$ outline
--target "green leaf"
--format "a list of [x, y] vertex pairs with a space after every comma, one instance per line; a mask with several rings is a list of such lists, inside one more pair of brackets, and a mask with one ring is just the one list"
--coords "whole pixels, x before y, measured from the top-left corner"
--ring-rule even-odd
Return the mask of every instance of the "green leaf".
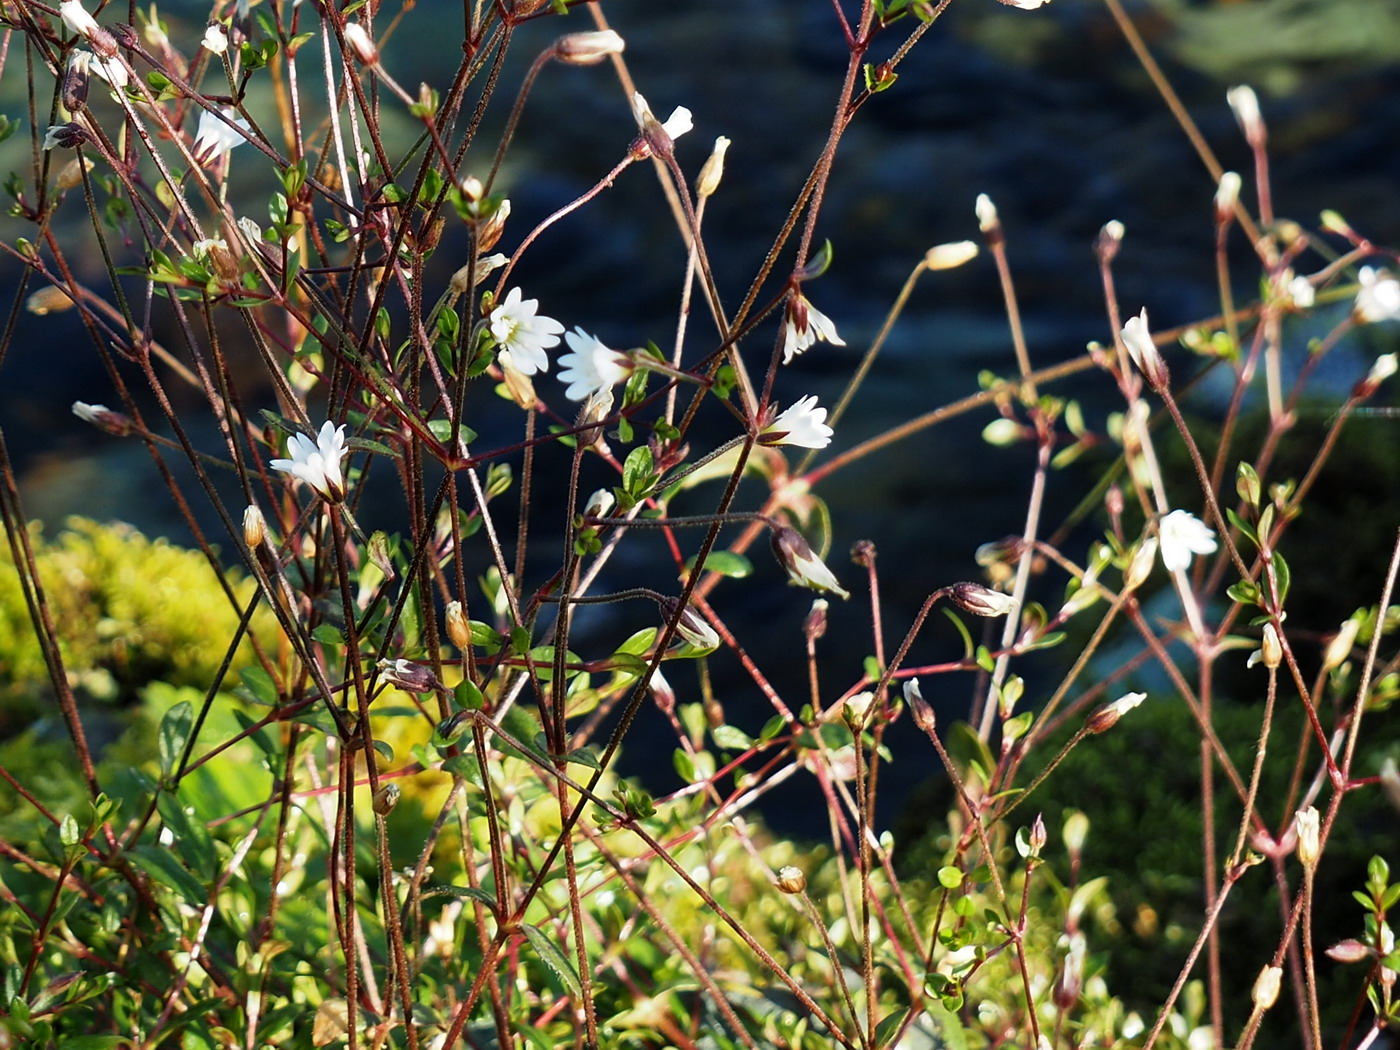
[[765, 743], [777, 737], [787, 725], [786, 715], [778, 714], [768, 720], [761, 731], [759, 739], [759, 743]]
[[625, 460], [623, 472], [623, 489], [635, 499], [640, 499], [646, 492], [653, 474], [654, 463], [651, 451], [647, 446], [639, 446], [631, 451]]
[[207, 891], [179, 862], [164, 846], [139, 846], [128, 850], [126, 855], [155, 882], [174, 890], [187, 904], [201, 909], [207, 902]]
[[1291, 581], [1291, 570], [1281, 553], [1274, 551], [1272, 555], [1272, 561], [1275, 579], [1277, 583], [1277, 593], [1275, 597], [1276, 603], [1279, 608], [1283, 606], [1288, 593]]
[[1258, 605], [1261, 593], [1257, 585], [1248, 580], [1240, 580], [1230, 586], [1226, 593], [1232, 600], [1242, 605]]
[[162, 779], [170, 777], [180, 759], [190, 735], [193, 722], [192, 705], [187, 701], [181, 701], [168, 710], [161, 721], [158, 734], [159, 761]]
[[937, 876], [940, 885], [949, 890], [957, 890], [963, 883], [963, 874], [961, 870], [953, 866], [945, 866], [938, 869]]
[[720, 725], [711, 730], [711, 735], [716, 745], [725, 750], [747, 750], [753, 746], [753, 739], [736, 727], [729, 725]]
[[[744, 556], [725, 551], [714, 551], [707, 557], [704, 571], [713, 572], [726, 577], [740, 579], [749, 576], [752, 572], [752, 563]], [[692, 558], [685, 563], [688, 572], [693, 571], [696, 559]]]
[[340, 647], [344, 645], [344, 639], [341, 631], [332, 625], [323, 623], [312, 631], [312, 637], [318, 642], [326, 646]]
[[1253, 543], [1257, 547], [1259, 543], [1258, 535], [1250, 525], [1246, 522], [1232, 509], [1226, 508], [1225, 512], [1227, 519], [1232, 525]]
[[575, 997], [582, 996], [581, 984], [577, 974], [559, 946], [543, 931], [533, 925], [522, 924], [521, 929], [530, 945], [543, 962], [564, 982]]

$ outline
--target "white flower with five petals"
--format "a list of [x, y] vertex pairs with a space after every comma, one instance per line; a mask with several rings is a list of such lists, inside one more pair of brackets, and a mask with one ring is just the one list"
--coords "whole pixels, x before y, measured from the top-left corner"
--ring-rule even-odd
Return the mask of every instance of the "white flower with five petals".
[[319, 495], [331, 502], [337, 502], [345, 497], [345, 485], [340, 462], [348, 452], [344, 438], [345, 424], [338, 426], [327, 420], [320, 429], [315, 442], [303, 434], [294, 434], [288, 439], [287, 449], [288, 459], [273, 459], [270, 464], [273, 469], [287, 473], [311, 486]]
[[1370, 267], [1362, 267], [1358, 273], [1360, 288], [1355, 300], [1353, 310], [1356, 320], [1362, 323], [1373, 323], [1400, 318], [1400, 281], [1384, 270], [1377, 270]]
[[783, 347], [783, 364], [790, 363], [794, 357], [804, 352], [818, 341], [825, 341], [837, 346], [845, 346], [844, 342], [837, 333], [833, 322], [825, 315], [812, 306], [805, 296], [798, 294], [790, 299], [786, 314]]
[[501, 353], [515, 370], [527, 376], [548, 370], [549, 364], [546, 350], [560, 344], [559, 334], [564, 332], [564, 326], [556, 320], [538, 314], [538, 299], [523, 300], [519, 287], [510, 290], [505, 297], [489, 314], [489, 329]]
[[626, 379], [632, 368], [630, 357], [610, 348], [578, 326], [574, 331], [566, 333], [565, 339], [572, 352], [560, 357], [560, 381], [569, 384], [565, 393], [570, 400], [581, 401], [609, 389]]
[[1187, 569], [1195, 556], [1211, 554], [1217, 549], [1217, 542], [1213, 531], [1193, 515], [1183, 510], [1175, 510], [1164, 516], [1159, 526], [1160, 552], [1164, 566], [1171, 572]]
[[789, 445], [814, 449], [826, 448], [831, 440], [834, 431], [825, 422], [828, 410], [817, 407], [817, 399], [814, 394], [800, 399], [779, 414], [760, 432], [759, 443], [766, 445]]

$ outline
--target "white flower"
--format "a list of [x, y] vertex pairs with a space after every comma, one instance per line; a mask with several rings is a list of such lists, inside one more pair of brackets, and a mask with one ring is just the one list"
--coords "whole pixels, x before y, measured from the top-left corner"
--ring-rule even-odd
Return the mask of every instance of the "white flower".
[[676, 107], [664, 123], [657, 122], [645, 98], [638, 92], [633, 93], [633, 110], [635, 119], [646, 135], [653, 125], [660, 128], [672, 142], [693, 128], [692, 114], [690, 110], [684, 107]]
[[1400, 318], [1400, 283], [1385, 270], [1377, 270], [1370, 267], [1362, 267], [1358, 274], [1360, 286], [1353, 308], [1355, 318], [1362, 323], [1372, 323]]
[[227, 52], [229, 45], [228, 36], [222, 25], [215, 23], [208, 26], [204, 35], [202, 42], [203, 47], [216, 55], [222, 55]]
[[566, 334], [565, 339], [572, 353], [561, 356], [558, 363], [561, 367], [559, 381], [569, 384], [565, 393], [570, 400], [582, 401], [625, 380], [631, 369], [631, 359], [611, 349], [595, 337], [588, 334], [580, 327]]
[[101, 28], [92, 15], [87, 12], [78, 0], [65, 0], [60, 5], [59, 11], [62, 21], [69, 30], [85, 38], [91, 39], [95, 35], [100, 32]]
[[334, 502], [344, 498], [345, 486], [340, 462], [348, 452], [344, 437], [345, 425], [336, 426], [332, 421], [326, 421], [321, 428], [315, 442], [303, 434], [294, 434], [288, 440], [287, 453], [290, 458], [272, 460], [270, 465], [273, 469], [285, 472], [306, 483], [325, 499]]
[[1000, 2], [1008, 6], [1023, 10], [1034, 10], [1047, 3], [1051, 0], [1000, 0]]
[[1377, 385], [1396, 373], [1398, 365], [1396, 353], [1392, 352], [1378, 357], [1375, 361], [1367, 376], [1367, 382], [1372, 384]]
[[548, 370], [549, 364], [546, 349], [557, 346], [564, 326], [553, 318], [537, 315], [538, 299], [523, 300], [519, 287], [511, 289], [489, 315], [490, 330], [502, 353], [516, 370], [526, 376]]
[[799, 532], [787, 526], [777, 526], [772, 533], [773, 551], [795, 584], [822, 592], [831, 592], [843, 598], [849, 598], [849, 592], [842, 588], [832, 572], [811, 549]]
[[1242, 185], [1242, 178], [1237, 172], [1227, 171], [1221, 175], [1214, 201], [1215, 208], [1218, 221], [1223, 221], [1233, 214], [1237, 205]]
[[763, 429], [758, 441], [766, 445], [790, 445], [814, 449], [826, 448], [831, 440], [834, 431], [825, 422], [828, 410], [817, 407], [817, 399], [814, 394], [800, 399], [782, 412]]
[[844, 342], [837, 333], [833, 322], [825, 315], [812, 306], [805, 296], [798, 294], [791, 298], [786, 313], [783, 348], [783, 364], [790, 363], [794, 357], [804, 352], [818, 341], [825, 341], [834, 345], [845, 346]]
[[208, 110], [202, 110], [191, 152], [200, 164], [207, 164], [245, 142], [245, 137], [239, 131], [247, 131], [251, 128], [247, 120], [237, 116], [236, 111], [230, 108], [224, 108], [220, 111], [232, 124], [227, 123]]
[[1160, 552], [1164, 566], [1171, 572], [1188, 569], [1194, 556], [1211, 554], [1218, 548], [1213, 531], [1193, 515], [1183, 510], [1175, 510], [1163, 517], [1159, 526]]

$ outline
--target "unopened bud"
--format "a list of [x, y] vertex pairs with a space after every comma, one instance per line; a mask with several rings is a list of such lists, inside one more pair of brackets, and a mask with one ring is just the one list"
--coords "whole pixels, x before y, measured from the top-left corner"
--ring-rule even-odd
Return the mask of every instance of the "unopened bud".
[[1237, 206], [1242, 183], [1240, 175], [1232, 170], [1222, 173], [1217, 189], [1214, 200], [1216, 222], [1223, 225], [1233, 218]]
[[814, 600], [803, 625], [803, 632], [809, 646], [826, 633], [829, 604], [825, 599], [819, 598]]
[[1029, 835], [1030, 856], [1038, 857], [1045, 846], [1047, 841], [1047, 831], [1043, 818], [1043, 814], [1038, 814], [1032, 825]]
[[1170, 376], [1167, 367], [1150, 333], [1146, 308], [1137, 316], [1129, 319], [1122, 328], [1121, 337], [1130, 357], [1153, 389], [1160, 392], [1168, 389]]
[[74, 415], [114, 436], [122, 437], [129, 435], [134, 425], [128, 416], [114, 411], [101, 404], [93, 405], [75, 400], [71, 409]]
[[1359, 631], [1360, 625], [1356, 619], [1350, 619], [1343, 623], [1338, 632], [1330, 641], [1324, 651], [1323, 660], [1323, 671], [1329, 671], [1342, 665], [1349, 657]]
[[1266, 667], [1272, 670], [1277, 668], [1282, 661], [1283, 653], [1280, 637], [1273, 623], [1266, 623], [1263, 629], [1261, 648], [1261, 658]]
[[1140, 542], [1124, 575], [1124, 590], [1129, 591], [1136, 590], [1147, 580], [1154, 565], [1158, 547], [1158, 539], [1154, 536], [1145, 539]]
[[1066, 817], [1062, 833], [1063, 839], [1068, 853], [1072, 860], [1077, 860], [1081, 854], [1090, 828], [1090, 823], [1088, 818], [1082, 811], [1074, 810]]
[[858, 693], [848, 698], [843, 705], [842, 713], [843, 719], [852, 730], [858, 732], [863, 728], [869, 717], [875, 694], [867, 691]]
[[464, 652], [469, 649], [471, 642], [471, 636], [470, 625], [461, 602], [455, 600], [448, 603], [446, 609], [446, 630], [449, 639], [458, 650]]
[[924, 260], [924, 266], [927, 270], [934, 271], [946, 270], [960, 267], [975, 258], [980, 252], [979, 246], [973, 241], [966, 240], [936, 245], [927, 251]]
[[1125, 233], [1125, 229], [1122, 223], [1116, 220], [1111, 220], [1103, 226], [1096, 241], [1095, 249], [1101, 263], [1107, 265], [1115, 258], [1121, 245]]
[[455, 271], [450, 280], [450, 291], [457, 296], [465, 294], [473, 287], [494, 271], [505, 265], [508, 260], [504, 254], [497, 253], [478, 258], [475, 265], [467, 264]]
[[583, 515], [585, 519], [593, 519], [607, 517], [615, 505], [615, 498], [613, 492], [608, 489], [598, 489], [590, 495], [585, 505]]
[[723, 135], [716, 138], [712, 152], [703, 165], [697, 181], [697, 196], [701, 198], [711, 196], [716, 191], [724, 173], [725, 154], [732, 141]]
[[923, 698], [918, 679], [910, 678], [905, 681], [903, 689], [906, 702], [910, 708], [911, 716], [916, 726], [926, 733], [933, 733], [936, 727], [936, 715], [930, 704]]
[[357, 21], [346, 21], [344, 28], [344, 37], [345, 45], [359, 62], [365, 65], [375, 65], [379, 59], [379, 49], [361, 22]]
[[833, 573], [812, 550], [800, 533], [788, 526], [778, 525], [772, 530], [771, 543], [775, 555], [794, 583], [817, 591], [837, 594], [844, 599], [849, 597], [849, 592], [842, 588]]
[[1252, 148], [1262, 148], [1266, 140], [1266, 130], [1262, 117], [1257, 96], [1252, 88], [1246, 85], [1230, 88], [1226, 94], [1227, 101], [1247, 141]]
[[85, 108], [90, 84], [92, 53], [82, 49], [75, 49], [70, 57], [65, 72], [61, 90], [61, 102], [63, 107], [75, 115]]
[[420, 693], [432, 690], [442, 685], [427, 666], [404, 659], [390, 660], [386, 658], [379, 661], [378, 667], [384, 680], [408, 692]]
[[[55, 187], [60, 192], [66, 192], [82, 184], [84, 180], [84, 173], [92, 170], [95, 165], [91, 159], [85, 156], [75, 155], [59, 169], [55, 177]], [[66, 304], [71, 305], [71, 301], [64, 297]]]
[[580, 66], [594, 65], [613, 55], [620, 54], [625, 50], [625, 42], [619, 34], [612, 30], [570, 33], [559, 38], [554, 45], [554, 55], [559, 61]]
[[520, 407], [529, 410], [537, 404], [537, 396], [531, 378], [519, 370], [514, 364], [508, 349], [503, 349], [497, 356], [497, 363], [501, 370], [505, 388], [511, 399]]
[[1322, 230], [1351, 238], [1356, 238], [1355, 231], [1339, 212], [1331, 209], [1326, 209], [1320, 213], [1320, 226]]
[[784, 866], [777, 874], [777, 886], [782, 893], [793, 895], [802, 893], [806, 890], [807, 881], [803, 872], [795, 866]]
[[1315, 807], [1310, 806], [1297, 812], [1296, 817], [1297, 845], [1297, 855], [1304, 867], [1310, 869], [1315, 867], [1320, 856], [1320, 817]]
[[401, 796], [401, 790], [398, 784], [394, 782], [388, 782], [381, 785], [373, 795], [372, 806], [375, 813], [381, 816], [387, 815], [397, 804]]
[[1139, 705], [1146, 697], [1146, 693], [1130, 692], [1112, 702], [1102, 705], [1089, 716], [1086, 725], [1087, 733], [1098, 734], [1108, 731], [1127, 713]]
[[663, 616], [668, 621], [675, 620], [676, 632], [682, 640], [696, 650], [711, 651], [718, 649], [721, 641], [714, 629], [690, 606], [681, 607], [677, 599], [663, 598], [658, 600]]
[[1271, 1008], [1276, 1001], [1280, 990], [1282, 971], [1281, 967], [1267, 964], [1261, 971], [1253, 985], [1252, 994], [1252, 999], [1255, 1009], [1262, 1012]]
[[1334, 961], [1345, 963], [1354, 963], [1368, 960], [1374, 957], [1374, 950], [1362, 942], [1354, 939], [1346, 939], [1325, 950], [1325, 954]]
[[[41, 316], [71, 309], [74, 305], [73, 301], [65, 291], [57, 286], [50, 285], [37, 290], [26, 299], [26, 308], [30, 313]], [[74, 412], [86, 419], [77, 409], [75, 404]], [[95, 422], [89, 418], [88, 422]]]
[[1396, 373], [1397, 369], [1397, 354], [1393, 352], [1380, 356], [1376, 359], [1367, 375], [1356, 387], [1353, 394], [1360, 399], [1368, 398], [1376, 392], [1382, 382]]
[[998, 212], [996, 207], [989, 196], [984, 193], [977, 196], [975, 204], [975, 212], [981, 232], [987, 235], [989, 240], [994, 240], [1000, 234], [1000, 225]]
[[1053, 998], [1056, 1005], [1063, 1011], [1071, 1009], [1077, 1002], [1082, 991], [1085, 959], [1087, 944], [1083, 933], [1076, 933], [1070, 939], [1069, 950], [1062, 964], [1060, 974], [1053, 991]]
[[1396, 809], [1400, 811], [1400, 768], [1393, 757], [1387, 757], [1382, 763], [1379, 774], [1379, 778], [1382, 788], [1390, 802]]
[[1016, 609], [1017, 603], [1013, 597], [972, 582], [961, 582], [948, 588], [949, 598], [961, 609], [970, 614], [985, 617], [998, 617], [1010, 614]]
[[1292, 307], [1298, 310], [1305, 310], [1310, 308], [1314, 305], [1316, 298], [1316, 290], [1310, 279], [1304, 275], [1295, 275], [1288, 280], [1285, 286], [1285, 294]]
[[509, 199], [502, 199], [494, 209], [479, 222], [476, 233], [478, 251], [483, 253], [488, 252], [496, 245], [502, 235], [505, 223], [511, 212], [511, 203]]
[[246, 545], [250, 551], [256, 551], [261, 548], [266, 539], [266, 521], [260, 509], [255, 505], [249, 505], [244, 512], [242, 520], [243, 537]]
[[662, 712], [668, 715], [674, 711], [676, 703], [676, 695], [671, 685], [659, 669], [653, 673], [649, 683], [649, 687], [654, 701]]

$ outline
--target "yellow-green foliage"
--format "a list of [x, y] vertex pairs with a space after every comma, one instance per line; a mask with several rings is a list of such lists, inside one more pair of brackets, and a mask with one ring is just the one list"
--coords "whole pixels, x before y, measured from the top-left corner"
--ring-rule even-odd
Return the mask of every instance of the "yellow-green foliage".
[[[156, 681], [204, 690], [210, 687], [240, 620], [204, 555], [146, 537], [123, 522], [106, 525], [74, 517], [57, 537], [45, 542], [37, 524], [30, 528], [40, 578], [68, 676], [89, 692], [115, 699], [130, 700], [145, 684]], [[49, 694], [47, 670], [30, 619], [16, 566], [7, 545], [0, 554], [0, 719], [10, 723]], [[246, 604], [254, 594], [254, 582], [227, 568], [222, 571], [239, 604]], [[275, 625], [264, 609], [253, 620], [253, 631], [265, 640], [275, 636]], [[233, 668], [247, 663], [253, 650], [244, 643]]]

